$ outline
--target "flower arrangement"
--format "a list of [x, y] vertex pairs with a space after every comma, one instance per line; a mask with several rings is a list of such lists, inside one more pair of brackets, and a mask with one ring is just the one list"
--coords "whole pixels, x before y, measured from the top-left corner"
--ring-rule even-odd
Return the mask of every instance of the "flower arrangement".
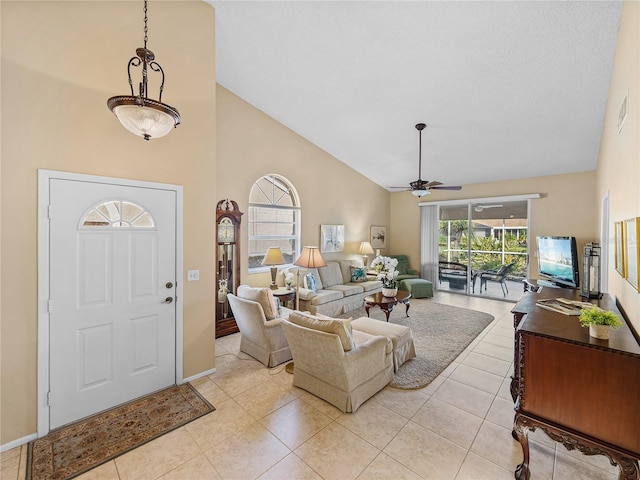
[[371, 268], [377, 272], [377, 279], [382, 281], [385, 288], [396, 288], [396, 282], [395, 280], [399, 274], [398, 270], [396, 268], [398, 264], [398, 260], [394, 258], [383, 256], [376, 256], [371, 264]]
[[291, 289], [294, 279], [294, 274], [290, 272], [287, 272], [285, 276], [285, 284], [288, 289]]

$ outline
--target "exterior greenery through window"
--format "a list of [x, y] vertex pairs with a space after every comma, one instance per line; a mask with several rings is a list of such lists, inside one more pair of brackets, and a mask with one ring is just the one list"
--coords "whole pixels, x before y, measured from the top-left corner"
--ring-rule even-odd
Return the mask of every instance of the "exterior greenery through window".
[[262, 177], [255, 182], [250, 192], [249, 202], [248, 223], [249, 234], [248, 243], [248, 263], [249, 271], [264, 268], [261, 262], [269, 247], [280, 247], [286, 262], [291, 265], [300, 253], [300, 207], [297, 193], [288, 180], [283, 177], [271, 174]]

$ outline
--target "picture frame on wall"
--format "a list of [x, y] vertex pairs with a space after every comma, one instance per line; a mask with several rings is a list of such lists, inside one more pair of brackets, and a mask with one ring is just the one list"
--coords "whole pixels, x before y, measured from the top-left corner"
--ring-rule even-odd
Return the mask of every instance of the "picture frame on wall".
[[624, 247], [624, 239], [623, 222], [614, 222], [615, 251], [615, 269], [624, 279], [626, 275], [625, 269], [624, 254], [625, 245]]
[[640, 246], [638, 241], [640, 237], [640, 217], [624, 220], [623, 234], [625, 250], [624, 251], [625, 277], [630, 284], [634, 287], [636, 291], [640, 292], [640, 280], [639, 276], [640, 266]]
[[386, 227], [382, 226], [371, 226], [370, 231], [370, 241], [372, 248], [377, 249], [382, 249], [387, 247], [387, 231]]
[[344, 248], [344, 225], [321, 225], [321, 250], [320, 248], [321, 253], [341, 252]]

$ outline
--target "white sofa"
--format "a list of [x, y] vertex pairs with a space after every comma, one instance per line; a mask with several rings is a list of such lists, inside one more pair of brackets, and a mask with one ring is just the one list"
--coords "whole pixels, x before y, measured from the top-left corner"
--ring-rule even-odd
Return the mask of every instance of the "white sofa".
[[[329, 316], [333, 316], [348, 312], [363, 305], [364, 297], [381, 291], [382, 282], [377, 280], [368, 280], [357, 282], [351, 282], [352, 267], [363, 267], [354, 260], [340, 260], [338, 261], [327, 261], [327, 266], [316, 269], [307, 269], [296, 267], [280, 270], [278, 274], [277, 282], [280, 286], [284, 286], [284, 278], [288, 272], [295, 273], [300, 269], [300, 287], [299, 292], [300, 302], [299, 309], [313, 314], [320, 313]], [[313, 274], [316, 281], [317, 292], [303, 287], [303, 277], [309, 273]]]

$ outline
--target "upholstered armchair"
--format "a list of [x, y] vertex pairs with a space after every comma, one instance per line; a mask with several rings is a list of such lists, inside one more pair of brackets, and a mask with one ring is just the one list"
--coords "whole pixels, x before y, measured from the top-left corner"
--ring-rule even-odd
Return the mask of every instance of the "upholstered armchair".
[[418, 271], [409, 268], [409, 263], [407, 255], [389, 255], [389, 257], [394, 258], [398, 260], [398, 264], [396, 268], [399, 273], [398, 277], [395, 279], [398, 283], [403, 280], [408, 279], [415, 279], [420, 278], [418, 272]]
[[[232, 310], [241, 335], [240, 351], [253, 357], [268, 367], [273, 367], [284, 362], [291, 360], [292, 356], [288, 343], [281, 326], [281, 320], [278, 316], [275, 300], [269, 288], [253, 288], [241, 285], [237, 291], [237, 296], [229, 293], [227, 297]], [[283, 308], [283, 316], [288, 315], [291, 310]]]
[[360, 405], [383, 388], [392, 380], [394, 370], [392, 344], [386, 337], [373, 335], [353, 330], [353, 337], [343, 320], [316, 317], [307, 312], [293, 311], [287, 319], [282, 319], [282, 326], [292, 351], [295, 366], [293, 376], [293, 385], [303, 389], [332, 404], [344, 412], [355, 412]]

